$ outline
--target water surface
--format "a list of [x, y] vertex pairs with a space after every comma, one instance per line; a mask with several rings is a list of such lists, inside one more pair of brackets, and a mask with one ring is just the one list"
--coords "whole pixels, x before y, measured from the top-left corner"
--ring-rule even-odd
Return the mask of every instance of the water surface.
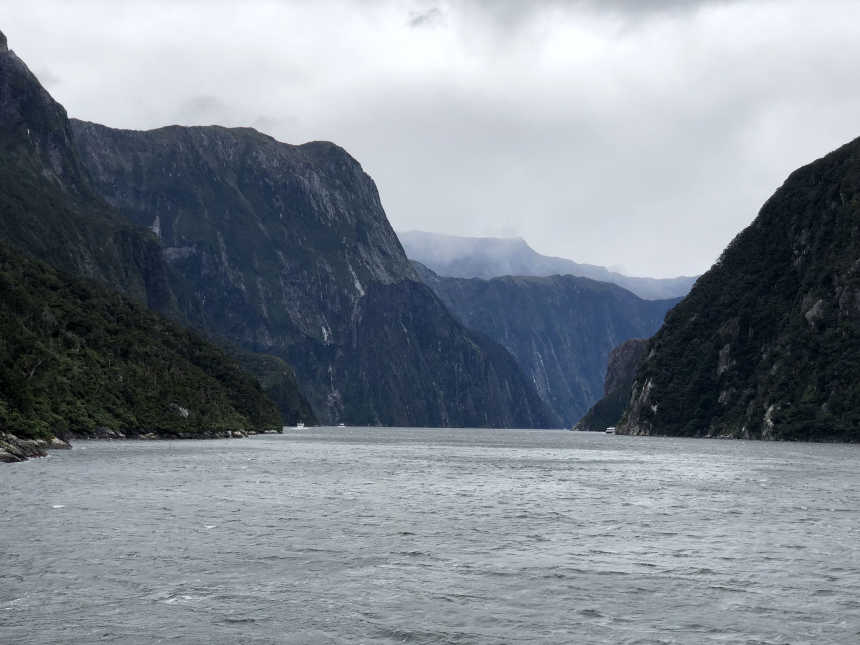
[[240, 440], [185, 442], [77, 442], [75, 450], [0, 468], [0, 643], [587, 643], [857, 644], [860, 638], [860, 446], [637, 438], [568, 432], [320, 428]]

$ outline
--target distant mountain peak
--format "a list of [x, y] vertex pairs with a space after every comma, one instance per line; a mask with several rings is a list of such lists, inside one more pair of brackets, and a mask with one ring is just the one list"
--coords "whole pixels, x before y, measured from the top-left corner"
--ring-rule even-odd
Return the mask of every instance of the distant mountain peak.
[[645, 299], [663, 299], [685, 296], [697, 278], [685, 276], [665, 279], [626, 276], [602, 266], [578, 263], [566, 258], [546, 256], [536, 252], [522, 237], [466, 237], [412, 230], [397, 233], [408, 257], [425, 265], [441, 276], [451, 277], [488, 279], [509, 275], [546, 277], [552, 275], [571, 275], [616, 284]]

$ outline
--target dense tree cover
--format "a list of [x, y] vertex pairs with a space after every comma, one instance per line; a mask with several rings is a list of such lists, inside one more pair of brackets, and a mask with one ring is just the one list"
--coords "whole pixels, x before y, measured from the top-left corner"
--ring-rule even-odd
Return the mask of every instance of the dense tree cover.
[[764, 206], [755, 221], [730, 244], [714, 267], [701, 277], [689, 295], [670, 314], [650, 345], [650, 355], [638, 371], [631, 404], [621, 427], [632, 433], [702, 436], [720, 435], [803, 440], [860, 440], [860, 197], [860, 138], [794, 173]]
[[199, 436], [231, 430], [260, 430], [279, 427], [281, 422], [277, 407], [266, 397], [258, 383], [246, 374], [220, 350], [196, 334], [95, 283], [65, 277], [46, 264], [26, 258], [0, 243], [0, 429], [24, 437], [45, 438], [95, 435], [101, 427], [132, 434], [153, 433], [171, 436]]

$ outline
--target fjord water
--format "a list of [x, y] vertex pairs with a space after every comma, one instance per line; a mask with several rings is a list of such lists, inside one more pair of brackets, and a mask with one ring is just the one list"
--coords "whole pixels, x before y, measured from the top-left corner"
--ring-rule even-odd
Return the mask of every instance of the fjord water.
[[79, 442], [74, 450], [0, 469], [4, 506], [0, 520], [0, 643], [757, 643], [860, 643], [860, 450], [858, 446], [638, 438], [552, 431], [377, 429], [314, 429], [232, 441], [164, 442]]

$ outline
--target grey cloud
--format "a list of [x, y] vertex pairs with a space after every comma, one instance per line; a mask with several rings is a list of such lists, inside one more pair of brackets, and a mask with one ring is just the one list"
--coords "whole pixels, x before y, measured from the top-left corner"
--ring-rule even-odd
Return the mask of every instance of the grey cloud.
[[414, 11], [410, 12], [408, 22], [409, 26], [414, 28], [430, 26], [438, 24], [443, 20], [444, 16], [441, 10], [437, 7], [432, 7], [422, 11]]
[[287, 129], [284, 119], [263, 115], [258, 115], [249, 125], [260, 132], [267, 133], [271, 133]]
[[33, 71], [44, 87], [50, 89], [57, 86], [61, 83], [61, 77], [53, 72], [50, 68], [42, 67]]
[[764, 0], [534, 0], [527, 2], [519, 0], [465, 0], [465, 4], [475, 7], [500, 23], [510, 26], [530, 20], [536, 15], [549, 10], [575, 13], [582, 10], [587, 10], [597, 13], [608, 13], [635, 18], [663, 14], [667, 12], [686, 12], [695, 11], [707, 6], [741, 3], [754, 4]]
[[709, 5], [727, 4], [735, 2], [745, 2], [750, 5], [757, 0], [579, 0], [579, 4], [588, 5], [597, 9], [616, 11], [622, 11], [634, 13], [667, 11], [692, 10]]
[[183, 124], [209, 124], [220, 123], [231, 111], [228, 105], [218, 97], [211, 95], [197, 95], [183, 101], [176, 110], [179, 122]]
[[540, 252], [603, 265], [621, 264], [635, 274], [662, 276], [698, 273], [705, 270], [791, 170], [860, 134], [859, 40], [860, 5], [853, 0], [590, 0], [518, 2], [501, 0], [322, 0], [318, 2], [110, 1], [6, 0], [3, 28], [18, 54], [35, 70], [50, 70], [59, 83], [49, 88], [74, 116], [118, 127], [147, 128], [178, 122], [252, 126], [290, 143], [327, 138], [345, 147], [375, 179], [394, 228], [427, 230], [458, 235], [520, 235]]

